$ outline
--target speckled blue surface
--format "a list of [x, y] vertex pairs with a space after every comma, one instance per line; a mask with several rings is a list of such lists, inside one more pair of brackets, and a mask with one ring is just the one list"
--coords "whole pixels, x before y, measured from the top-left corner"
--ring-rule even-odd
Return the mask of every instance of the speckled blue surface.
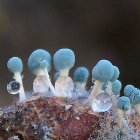
[[74, 81], [77, 82], [81, 82], [82, 83], [87, 82], [89, 76], [89, 72], [87, 68], [85, 67], [80, 67], [76, 69], [74, 73]]
[[130, 106], [130, 101], [128, 97], [124, 96], [120, 97], [119, 96], [117, 106], [120, 110], [121, 109], [125, 111], [129, 110]]
[[100, 60], [93, 69], [92, 72], [92, 76], [93, 76], [95, 80], [100, 80], [98, 81], [106, 82], [110, 81], [113, 76], [114, 72], [113, 66], [111, 62], [107, 60]]
[[73, 51], [69, 49], [65, 48], [67, 49], [61, 49], [59, 50], [55, 53], [53, 58], [54, 66], [57, 72], [58, 71], [59, 71], [63, 69], [69, 69], [73, 67], [75, 63], [75, 55]]
[[51, 56], [47, 51], [42, 49], [37, 49], [39, 50], [35, 50], [34, 53], [33, 51], [28, 60], [28, 65], [29, 69], [32, 73], [36, 74], [36, 70], [40, 69], [47, 68], [48, 72], [50, 72], [51, 68]]
[[110, 81], [113, 82], [117, 80], [119, 78], [120, 72], [118, 68], [119, 67], [113, 66], [114, 72], [113, 76]]
[[117, 81], [112, 82], [112, 91], [115, 95], [119, 95], [121, 90], [122, 86], [121, 82], [119, 80], [115, 80]]
[[23, 70], [23, 64], [21, 59], [17, 57], [12, 57], [12, 59], [11, 57], [7, 63], [7, 66], [10, 72], [14, 73], [17, 72], [22, 72]]

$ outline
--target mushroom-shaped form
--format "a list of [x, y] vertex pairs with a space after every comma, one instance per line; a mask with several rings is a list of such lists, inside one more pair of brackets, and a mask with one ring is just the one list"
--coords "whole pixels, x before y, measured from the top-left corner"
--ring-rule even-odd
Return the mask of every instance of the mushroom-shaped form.
[[74, 88], [75, 94], [74, 96], [78, 97], [76, 98], [81, 97], [87, 97], [89, 95], [87, 91], [86, 90], [86, 86], [89, 76], [89, 72], [87, 68], [85, 67], [80, 67], [76, 69], [74, 73], [74, 84], [75, 90]]
[[121, 82], [119, 80], [115, 80], [117, 81], [112, 82], [112, 91], [117, 97], [119, 95], [121, 90], [122, 86]]
[[112, 83], [118, 79], [120, 74], [120, 72], [118, 68], [119, 67], [113, 66], [114, 72], [113, 76], [109, 82], [108, 81], [108, 86], [106, 91], [109, 92], [112, 90]]
[[114, 72], [113, 66], [111, 62], [107, 60], [100, 60], [93, 69], [92, 72], [92, 76], [93, 76], [95, 81], [93, 89], [90, 96], [89, 97], [87, 102], [89, 102], [91, 104], [94, 98], [102, 87], [104, 83], [105, 83], [109, 81], [110, 81], [113, 76]]
[[119, 67], [113, 66], [114, 72], [113, 76], [110, 81], [113, 82], [117, 80], [119, 78], [120, 72], [118, 68]]
[[131, 103], [133, 103], [134, 95], [136, 89], [135, 88], [133, 85], [126, 85], [124, 89], [124, 95], [130, 99]]
[[61, 49], [57, 51], [54, 55], [53, 60], [55, 69], [59, 72], [60, 76], [59, 77], [55, 83], [55, 87], [57, 94], [58, 97], [70, 97], [72, 92], [74, 88], [74, 84], [72, 79], [68, 76], [69, 74], [70, 69], [74, 66], [75, 62], [75, 55], [73, 51], [69, 49], [65, 48], [66, 49]]
[[89, 72], [87, 68], [85, 67], [80, 67], [76, 69], [74, 73], [74, 79], [75, 89], [77, 89], [81, 91], [85, 91], [86, 85], [88, 80], [89, 74]]
[[68, 76], [69, 72], [70, 69], [74, 66], [75, 62], [75, 55], [73, 51], [67, 48], [63, 49], [61, 49], [57, 51], [54, 55], [53, 59], [55, 70], [60, 72], [60, 76]]
[[140, 90], [136, 88], [135, 89], [133, 97], [133, 100], [131, 97], [131, 101], [133, 104], [135, 109], [139, 116], [140, 114]]
[[59, 72], [55, 72], [54, 77], [54, 81], [56, 81], [59, 77], [60, 76]]
[[[49, 73], [51, 69], [51, 56], [46, 50], [40, 49], [36, 49], [38, 50], [33, 51], [28, 60], [28, 64], [29, 70], [37, 77], [42, 76], [44, 77], [45, 75], [46, 81], [44, 79], [44, 82], [46, 85], [47, 86], [51, 89], [52, 93], [55, 94], [55, 90], [50, 80], [48, 72]], [[34, 83], [35, 83], [36, 86], [36, 82], [37, 83], [42, 81], [39, 81], [40, 77], [39, 79], [35, 79]]]
[[14, 74], [14, 78], [16, 81], [17, 82], [20, 84], [20, 88], [18, 92], [19, 92], [19, 101], [21, 102], [25, 100], [26, 99], [25, 94], [24, 88], [23, 85], [22, 77], [21, 73], [23, 70], [23, 64], [21, 59], [17, 57], [12, 57], [12, 59], [11, 57], [7, 63], [7, 66], [10, 72]]
[[130, 101], [128, 97], [122, 96], [123, 97], [119, 97], [117, 105], [118, 119], [118, 126], [120, 129], [122, 125], [122, 121], [124, 116], [124, 111], [128, 111], [130, 108]]

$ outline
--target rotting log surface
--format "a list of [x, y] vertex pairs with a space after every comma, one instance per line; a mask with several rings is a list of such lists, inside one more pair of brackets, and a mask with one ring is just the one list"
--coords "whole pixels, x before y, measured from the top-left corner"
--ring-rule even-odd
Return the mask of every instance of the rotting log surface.
[[21, 139], [26, 140], [41, 140], [52, 139], [57, 140], [61, 139], [68, 140], [85, 140], [89, 138], [94, 138], [98, 135], [99, 123], [99, 119], [96, 115], [91, 113], [91, 109], [86, 105], [84, 105], [82, 100], [80, 101], [59, 98], [49, 97], [45, 97], [37, 95], [30, 98], [25, 102], [20, 104], [16, 104], [12, 106], [6, 107], [1, 109], [0, 116], [0, 136], [5, 140], [6, 140], [11, 137], [17, 136]]

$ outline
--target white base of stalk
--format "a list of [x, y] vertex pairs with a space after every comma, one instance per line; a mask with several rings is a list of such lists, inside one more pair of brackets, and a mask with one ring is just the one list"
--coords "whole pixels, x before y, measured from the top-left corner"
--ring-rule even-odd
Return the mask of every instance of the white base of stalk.
[[117, 109], [118, 117], [118, 119], [117, 124], [120, 129], [121, 129], [122, 125], [122, 121], [123, 121], [124, 114], [123, 110], [119, 109]]
[[140, 114], [140, 104], [135, 104], [134, 107], [135, 109], [139, 116]]
[[26, 100], [25, 92], [24, 89], [22, 80], [22, 76], [21, 73], [17, 72], [15, 74], [14, 72], [14, 77], [16, 81], [20, 83], [19, 97], [19, 102], [22, 102]]
[[63, 69], [59, 71], [60, 75], [60, 77], [63, 76], [68, 76], [69, 74], [69, 69]]
[[57, 95], [57, 94], [54, 87], [51, 82], [50, 79], [48, 72], [47, 68], [46, 70], [45, 68], [45, 75], [47, 79], [47, 83], [45, 84], [48, 84], [50, 88], [50, 89], [55, 96]]
[[75, 82], [74, 84], [74, 88], [80, 90], [81, 91], [85, 91], [86, 83]]
[[108, 84], [106, 91], [108, 93], [110, 93], [112, 90], [112, 82], [109, 81]]
[[88, 103], [91, 105], [93, 100], [98, 93], [101, 89], [103, 85], [103, 82], [102, 82], [98, 80], [96, 80], [94, 84], [93, 89], [91, 92], [90, 96], [88, 97], [87, 102]]

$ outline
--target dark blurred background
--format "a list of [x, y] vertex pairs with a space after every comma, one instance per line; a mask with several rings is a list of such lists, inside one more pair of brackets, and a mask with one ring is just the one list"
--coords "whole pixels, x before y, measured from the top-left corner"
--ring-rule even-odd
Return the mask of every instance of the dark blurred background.
[[[48, 50], [52, 55], [59, 49], [65, 47], [73, 49], [76, 55], [76, 66], [87, 66], [91, 70], [99, 59], [108, 59], [115, 65], [119, 67], [121, 72], [120, 79], [124, 85], [128, 83], [134, 84], [135, 86], [140, 87], [140, 73], [139, 75], [140, 67], [140, 1], [130, 0], [125, 1], [123, 0], [90, 0], [86, 1], [80, 0], [41, 0], [0, 0], [0, 71], [1, 69], [0, 78], [0, 106], [11, 104], [14, 97], [7, 93], [6, 86], [12, 79], [12, 75], [7, 69], [6, 64], [8, 59], [13, 56], [17, 56], [21, 57], [24, 63], [24, 84], [26, 90], [32, 90], [32, 83], [34, 76], [30, 74], [27, 64], [28, 58], [32, 51], [38, 48], [42, 48]], [[90, 77], [89, 83], [90, 85], [91, 78]]]

